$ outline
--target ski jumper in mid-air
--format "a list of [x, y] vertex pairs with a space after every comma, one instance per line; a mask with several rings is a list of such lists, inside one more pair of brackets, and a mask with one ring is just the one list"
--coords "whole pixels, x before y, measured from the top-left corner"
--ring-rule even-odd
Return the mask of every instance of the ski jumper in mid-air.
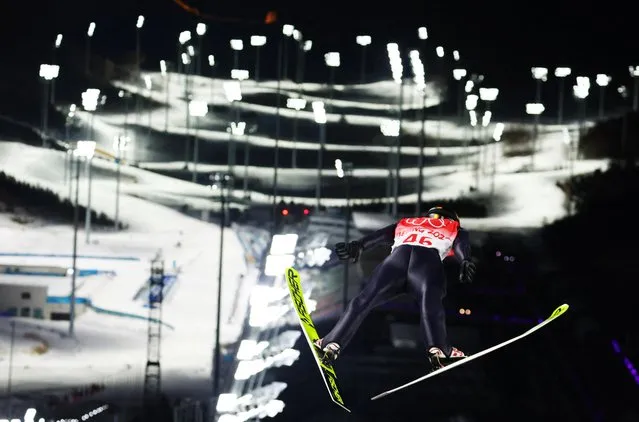
[[323, 352], [325, 360], [336, 360], [340, 352], [349, 342], [369, 312], [376, 307], [401, 294], [409, 294], [418, 302], [420, 313], [420, 325], [429, 359], [434, 368], [439, 368], [466, 356], [463, 352], [448, 344], [443, 299], [446, 293], [446, 280], [443, 261], [447, 256], [454, 256], [460, 263], [459, 281], [465, 283], [471, 283], [475, 272], [475, 265], [471, 260], [471, 250], [468, 232], [460, 226], [459, 218], [455, 212], [439, 207], [429, 209], [425, 217], [406, 218], [354, 241], [335, 244], [335, 251], [340, 260], [350, 260], [356, 263], [361, 252], [379, 245], [392, 245], [391, 252], [374, 270], [357, 296], [353, 298], [332, 330], [325, 336], [314, 343]]

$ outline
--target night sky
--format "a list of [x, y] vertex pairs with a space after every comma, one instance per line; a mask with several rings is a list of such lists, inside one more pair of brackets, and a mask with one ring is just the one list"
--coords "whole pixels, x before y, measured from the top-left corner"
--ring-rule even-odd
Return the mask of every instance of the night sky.
[[[73, 42], [81, 49], [88, 24], [93, 19], [98, 24], [92, 48], [104, 56], [117, 57], [134, 49], [135, 19], [140, 12], [146, 16], [142, 45], [147, 58], [146, 68], [156, 68], [155, 62], [172, 56], [177, 35], [181, 30], [192, 29], [201, 20], [210, 25], [206, 48], [220, 58], [231, 57], [228, 39], [256, 34], [274, 34], [279, 28], [261, 24], [268, 10], [277, 10], [279, 19], [278, 24], [292, 23], [314, 42], [314, 51], [309, 60], [316, 73], [308, 78], [324, 79], [323, 53], [332, 50], [341, 51], [343, 67], [336, 78], [338, 83], [356, 80], [359, 70], [359, 50], [353, 39], [356, 34], [366, 33], [373, 36], [373, 44], [369, 50], [369, 72], [372, 79], [388, 78], [390, 74], [385, 48], [386, 42], [396, 41], [405, 49], [420, 47], [415, 28], [424, 25], [428, 27], [430, 39], [425, 51], [435, 60], [434, 47], [440, 43], [449, 50], [458, 49], [462, 56], [462, 66], [486, 76], [486, 84], [500, 88], [501, 107], [511, 107], [516, 100], [519, 108], [534, 98], [534, 84], [530, 76], [530, 66], [572, 66], [573, 72], [593, 77], [598, 71], [612, 74], [614, 87], [629, 83], [627, 65], [639, 63], [639, 45], [634, 30], [632, 7], [619, 0], [611, 0], [604, 3], [541, 0], [537, 2], [471, 1], [464, 0], [424, 2], [401, 0], [391, 2], [301, 1], [249, 1], [185, 0], [188, 5], [199, 10], [204, 17], [200, 18], [183, 10], [174, 0], [137, 0], [85, 1], [76, 0], [40, 1], [5, 1], [0, 16], [0, 29], [5, 40], [0, 45], [4, 58], [12, 57], [10, 68], [19, 67], [22, 74], [32, 73], [37, 82], [37, 65], [51, 55], [51, 47], [56, 33], [63, 32], [67, 42]], [[493, 108], [499, 113], [500, 103]], [[13, 73], [4, 68], [2, 74]], [[557, 83], [552, 78], [547, 85]]]

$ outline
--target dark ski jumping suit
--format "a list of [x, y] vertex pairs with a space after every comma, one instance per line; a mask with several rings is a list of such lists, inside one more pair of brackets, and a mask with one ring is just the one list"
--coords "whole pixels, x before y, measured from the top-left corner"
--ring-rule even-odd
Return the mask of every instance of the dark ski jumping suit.
[[468, 232], [461, 227], [458, 221], [447, 218], [416, 217], [403, 219], [368, 235], [348, 245], [355, 244], [354, 260], [358, 258], [360, 252], [382, 244], [392, 245], [391, 253], [376, 267], [366, 282], [361, 292], [351, 301], [335, 326], [322, 340], [323, 346], [333, 342], [338, 344], [342, 350], [349, 342], [367, 315], [372, 309], [401, 294], [409, 294], [418, 302], [421, 316], [420, 325], [427, 348], [438, 347], [446, 356], [450, 356], [452, 348], [448, 342], [445, 320], [445, 312], [442, 301], [446, 293], [446, 281], [442, 260], [448, 256], [453, 256], [461, 262], [460, 281], [470, 282], [474, 273], [474, 265], [471, 261], [471, 251]]

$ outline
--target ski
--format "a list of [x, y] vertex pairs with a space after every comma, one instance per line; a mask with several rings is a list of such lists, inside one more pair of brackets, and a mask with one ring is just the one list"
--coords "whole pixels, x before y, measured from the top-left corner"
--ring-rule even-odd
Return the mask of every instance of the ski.
[[338, 388], [336, 374], [333, 367], [330, 363], [322, 362], [322, 357], [313, 342], [319, 338], [305, 301], [302, 289], [300, 276], [297, 270], [291, 267], [286, 269], [285, 276], [289, 289], [291, 298], [303, 332], [308, 344], [312, 351], [322, 377], [332, 401], [345, 410], [351, 412], [345, 405]]
[[537, 331], [568, 311], [569, 305], [563, 304], [556, 309], [548, 318], [522, 334], [479, 352], [444, 367], [431, 372], [421, 377], [395, 388], [381, 393], [371, 398], [371, 400], [376, 400], [384, 397], [425, 380], [465, 364], [487, 354], [513, 343]]

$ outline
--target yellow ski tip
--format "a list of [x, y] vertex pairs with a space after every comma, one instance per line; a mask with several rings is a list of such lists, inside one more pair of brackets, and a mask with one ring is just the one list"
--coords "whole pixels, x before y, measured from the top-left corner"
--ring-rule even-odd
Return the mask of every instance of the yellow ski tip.
[[567, 304], [563, 304], [561, 305], [555, 309], [548, 319], [548, 320], [553, 319], [561, 315], [567, 311], [569, 307], [569, 305]]

